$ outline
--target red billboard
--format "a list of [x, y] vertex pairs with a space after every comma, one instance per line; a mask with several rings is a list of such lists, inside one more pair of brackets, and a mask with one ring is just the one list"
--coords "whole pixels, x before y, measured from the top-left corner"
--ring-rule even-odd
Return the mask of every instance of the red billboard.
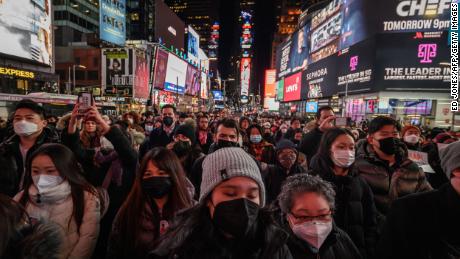
[[157, 89], [164, 89], [165, 80], [167, 69], [168, 57], [168, 53], [164, 51], [160, 50], [157, 51], [157, 52], [155, 68], [154, 77], [154, 88]]
[[284, 100], [285, 102], [290, 101], [296, 101], [301, 99], [301, 72], [292, 75], [286, 78], [285, 77], [284, 87]]
[[136, 68], [135, 72], [134, 89], [134, 97], [146, 100], [149, 99], [150, 90], [149, 85], [149, 70], [148, 61], [146, 58], [144, 53], [140, 54], [142, 55], [136, 55]]

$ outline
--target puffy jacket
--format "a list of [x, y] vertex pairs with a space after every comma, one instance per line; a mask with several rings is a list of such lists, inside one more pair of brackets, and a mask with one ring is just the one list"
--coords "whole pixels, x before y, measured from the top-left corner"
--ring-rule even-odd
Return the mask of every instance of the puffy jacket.
[[334, 220], [338, 227], [346, 232], [360, 251], [364, 258], [373, 258], [375, 248], [377, 241], [377, 228], [376, 209], [373, 194], [369, 186], [366, 181], [357, 175], [352, 166], [347, 176], [337, 176], [322, 158], [317, 155], [313, 157], [310, 165], [312, 169], [308, 174], [318, 175], [325, 180], [331, 182], [334, 186], [336, 194], [336, 208], [334, 212]]
[[173, 141], [173, 137], [174, 133], [179, 127], [180, 126], [178, 122], [177, 121], [170, 135], [167, 134], [162, 127], [157, 129], [155, 129], [150, 133], [149, 138], [144, 141], [141, 145], [139, 149], [139, 160], [142, 160], [146, 153], [148, 152], [155, 147], [165, 147], [170, 143]]
[[348, 235], [334, 224], [332, 230], [320, 248], [319, 251], [311, 246], [305, 241], [297, 237], [292, 231], [286, 219], [286, 215], [282, 213], [279, 209], [275, 207], [273, 214], [278, 224], [289, 234], [289, 238], [287, 242], [287, 245], [291, 254], [294, 259], [358, 259], [362, 258], [358, 250]]
[[[173, 231], [174, 235], [167, 236], [151, 254], [149, 258], [160, 259], [158, 258], [193, 259], [199, 258], [202, 259], [275, 259], [293, 259], [286, 245], [288, 235], [274, 223], [270, 215], [267, 211], [261, 210], [258, 216], [254, 236], [240, 240], [229, 240], [224, 238], [215, 228], [209, 216], [208, 207], [202, 205], [188, 210], [181, 214], [177, 221]], [[200, 211], [199, 217], [195, 214], [197, 210]]]
[[[71, 219], [74, 207], [71, 194], [62, 201], [51, 204], [37, 203], [34, 199], [30, 198], [25, 208], [29, 216], [54, 222], [60, 226], [64, 238], [63, 247], [63, 258], [90, 258], [95, 248], [99, 233], [100, 209], [99, 199], [91, 193], [84, 191], [84, 214], [82, 219], [82, 223], [79, 229], [78, 228], [75, 219]], [[34, 184], [29, 187], [29, 196], [37, 196], [38, 191]], [[19, 201], [23, 194], [23, 190], [14, 197], [14, 200]]]
[[364, 178], [371, 188], [374, 194], [375, 204], [379, 212], [386, 216], [392, 202], [396, 199], [412, 193], [428, 191], [432, 189], [426, 178], [425, 173], [415, 163], [408, 159], [406, 146], [401, 144], [396, 156], [396, 163], [392, 166], [386, 161], [379, 158], [371, 146], [366, 142], [361, 145], [357, 152], [357, 156], [355, 166], [359, 175]]
[[[20, 183], [23, 176], [25, 167], [20, 149], [20, 138], [18, 135], [14, 135], [0, 144], [0, 163], [1, 167], [0, 180], [0, 193], [13, 197], [20, 189]], [[31, 147], [28, 151], [26, 157], [28, 157], [40, 146], [46, 143], [59, 143], [60, 141], [57, 132], [49, 128], [44, 128], [43, 132], [38, 138], [34, 146]]]
[[460, 227], [460, 195], [455, 191], [449, 182], [439, 189], [429, 192], [410, 195], [400, 199], [394, 202], [388, 215], [380, 242], [377, 251], [377, 258], [386, 259], [453, 259], [460, 258], [460, 237], [459, 233]]

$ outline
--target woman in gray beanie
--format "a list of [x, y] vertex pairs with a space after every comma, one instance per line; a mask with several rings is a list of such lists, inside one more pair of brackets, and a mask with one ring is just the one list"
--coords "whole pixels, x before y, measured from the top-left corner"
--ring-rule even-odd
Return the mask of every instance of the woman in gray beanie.
[[261, 208], [265, 205], [265, 189], [258, 166], [254, 160], [243, 149], [230, 147], [220, 149], [208, 155], [203, 162], [203, 173], [199, 200], [199, 204], [183, 213], [179, 217], [175, 224], [170, 228], [155, 251], [151, 253], [151, 258], [267, 258], [288, 259], [292, 258], [290, 252], [285, 244], [288, 237], [286, 233], [275, 225], [268, 211]]
[[460, 142], [458, 141], [449, 145], [444, 149], [440, 151], [441, 165], [447, 177], [451, 181], [438, 189], [430, 192], [411, 195], [405, 197], [394, 202], [388, 216], [383, 234], [376, 254], [381, 258], [396, 259], [408, 258], [427, 259], [431, 258], [444, 259], [460, 258], [460, 151]]

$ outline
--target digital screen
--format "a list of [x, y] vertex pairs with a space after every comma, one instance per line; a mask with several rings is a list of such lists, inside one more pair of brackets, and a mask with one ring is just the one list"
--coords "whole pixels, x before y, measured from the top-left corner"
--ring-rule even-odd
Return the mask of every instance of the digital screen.
[[269, 97], [274, 98], [276, 95], [276, 90], [275, 86], [276, 80], [276, 70], [272, 69], [265, 71], [265, 91], [264, 93], [265, 97]]
[[322, 25], [318, 27], [315, 31], [312, 32], [311, 37], [311, 52], [314, 52], [323, 47], [327, 45], [333, 41], [338, 39], [340, 37], [343, 19], [342, 13], [339, 12]]
[[47, 65], [52, 65], [53, 59], [53, 30], [51, 18], [51, 6], [52, 4], [50, 0], [6, 0], [0, 1], [0, 38], [1, 36], [0, 53], [38, 62]]
[[284, 99], [284, 79], [280, 79], [282, 80], [276, 82], [276, 86], [277, 90], [276, 99], [278, 101], [283, 101]]
[[185, 25], [183, 21], [165, 4], [163, 0], [155, 0], [155, 41], [160, 43], [164, 45], [169, 49], [172, 45], [179, 50], [184, 49], [184, 43]]
[[123, 86], [132, 88], [133, 84], [134, 70], [133, 49], [127, 48], [117, 48], [113, 49], [102, 49], [102, 85], [106, 87], [109, 86], [113, 86], [118, 87]]
[[278, 111], [279, 109], [279, 102], [275, 100], [276, 99], [271, 97], [267, 97], [265, 98], [264, 99], [264, 109], [268, 109], [270, 111]]
[[318, 109], [318, 102], [306, 102], [306, 112], [309, 113], [316, 113]]
[[395, 113], [407, 115], [431, 115], [432, 113], [432, 100], [407, 100], [389, 99], [389, 108], [388, 112], [391, 113]]
[[303, 71], [302, 76], [302, 97], [305, 99], [311, 99], [325, 97], [329, 97], [337, 93], [338, 90], [337, 85], [337, 57], [334, 55], [314, 63], [309, 66], [307, 70]]
[[302, 74], [303, 73], [299, 72], [286, 78], [284, 82], [284, 101], [296, 101], [301, 99], [301, 76]]
[[187, 67], [187, 63], [174, 55], [168, 52], [168, 60], [166, 76], [164, 88], [167, 92], [168, 91], [180, 94], [185, 94], [185, 86]]
[[249, 91], [251, 72], [251, 58], [242, 58], [241, 61], [240, 69], [241, 81], [241, 95], [243, 96], [247, 96], [249, 95]]
[[134, 98], [138, 98], [146, 100], [149, 99], [150, 92], [149, 83], [150, 74], [149, 71], [149, 66], [148, 61], [144, 53], [138, 53], [140, 54], [136, 54], [136, 66], [134, 84]]
[[203, 99], [208, 99], [208, 82], [206, 73], [202, 72], [201, 73], [201, 80], [200, 97]]
[[198, 53], [200, 45], [199, 46], [200, 41], [200, 37], [196, 31], [190, 26], [188, 26], [188, 36], [187, 53], [188, 59], [192, 61], [193, 63], [197, 65], [199, 64], [199, 60]]
[[157, 50], [157, 55], [155, 64], [155, 68], [154, 75], [155, 73], [154, 84], [154, 88], [157, 89], [164, 89], [166, 73], [167, 69], [168, 57], [168, 53], [160, 49]]
[[212, 90], [213, 97], [215, 101], [223, 101], [224, 99], [222, 91], [218, 90]]
[[200, 89], [200, 74], [199, 70], [192, 65], [188, 63], [185, 87], [186, 88], [185, 93], [191, 95], [196, 95], [199, 93]]
[[100, 0], [100, 21], [100, 39], [117, 45], [124, 46], [126, 37], [126, 4], [125, 0]]

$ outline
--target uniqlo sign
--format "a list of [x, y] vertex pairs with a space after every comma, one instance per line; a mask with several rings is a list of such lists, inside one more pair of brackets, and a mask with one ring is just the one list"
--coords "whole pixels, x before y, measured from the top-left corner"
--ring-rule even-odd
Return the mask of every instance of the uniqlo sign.
[[284, 100], [285, 102], [290, 101], [296, 101], [301, 99], [301, 72], [300, 72], [285, 78], [284, 87]]

